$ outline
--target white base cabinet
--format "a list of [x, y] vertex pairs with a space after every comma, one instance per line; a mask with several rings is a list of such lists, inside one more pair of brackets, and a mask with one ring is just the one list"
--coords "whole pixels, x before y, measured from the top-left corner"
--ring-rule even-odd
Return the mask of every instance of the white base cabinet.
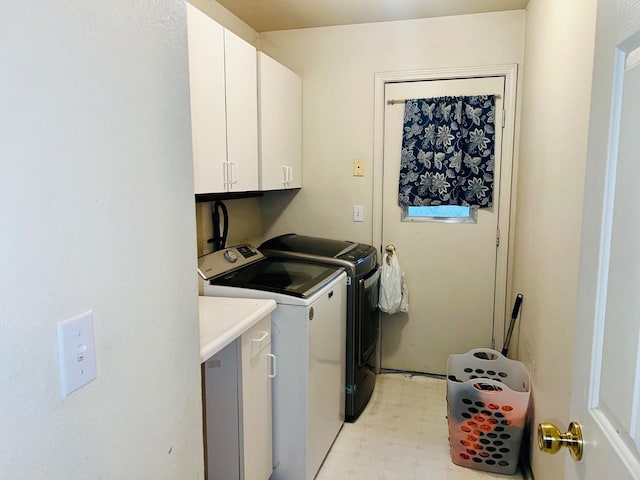
[[272, 474], [272, 441], [271, 380], [276, 374], [276, 359], [271, 353], [271, 318], [267, 315], [239, 338], [202, 364], [205, 400], [206, 472], [208, 480], [267, 480]]
[[301, 77], [262, 52], [258, 52], [259, 104], [259, 136], [260, 190], [264, 191], [282, 189], [302, 188], [302, 82]]

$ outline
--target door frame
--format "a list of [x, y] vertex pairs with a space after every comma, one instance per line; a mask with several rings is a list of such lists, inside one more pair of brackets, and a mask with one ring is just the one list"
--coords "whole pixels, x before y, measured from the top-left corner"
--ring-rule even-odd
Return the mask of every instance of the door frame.
[[[508, 320], [507, 315], [507, 294], [511, 289], [512, 282], [513, 246], [514, 238], [510, 233], [515, 223], [515, 198], [517, 179], [517, 139], [516, 131], [517, 77], [518, 64], [502, 64], [470, 67], [459, 67], [374, 73], [374, 138], [373, 171], [372, 226], [372, 242], [382, 254], [382, 218], [384, 151], [385, 85], [389, 83], [434, 80], [467, 79], [480, 77], [503, 76], [505, 80], [504, 105], [504, 121], [500, 189], [500, 201], [498, 207], [498, 226], [500, 233], [500, 245], [497, 249], [496, 266], [493, 337], [496, 349], [501, 350]], [[512, 337], [511, 357], [517, 355], [519, 327]], [[378, 348], [379, 364], [382, 350]]]

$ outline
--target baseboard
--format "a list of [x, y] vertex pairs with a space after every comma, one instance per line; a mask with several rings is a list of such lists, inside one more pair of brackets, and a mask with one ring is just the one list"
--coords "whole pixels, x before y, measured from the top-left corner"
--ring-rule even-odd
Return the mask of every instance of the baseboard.
[[524, 480], [535, 480], [533, 474], [529, 460], [528, 456], [523, 454], [521, 450], [520, 461], [520, 469], [523, 479]]

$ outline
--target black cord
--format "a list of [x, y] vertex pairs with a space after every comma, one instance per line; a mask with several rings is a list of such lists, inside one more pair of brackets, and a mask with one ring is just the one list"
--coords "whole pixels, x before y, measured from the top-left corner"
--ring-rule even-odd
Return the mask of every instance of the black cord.
[[223, 226], [222, 231], [220, 237], [220, 249], [224, 249], [226, 246], [228, 230], [229, 222], [228, 216], [228, 212], [227, 208], [222, 201], [216, 201], [217, 206], [220, 207], [223, 214]]
[[[206, 242], [213, 244], [213, 251], [217, 251], [225, 248], [226, 244], [229, 220], [228, 219], [228, 210], [222, 201], [217, 200], [212, 203], [212, 221], [213, 237]], [[220, 213], [222, 213], [222, 220], [223, 224], [221, 231], [220, 224]]]

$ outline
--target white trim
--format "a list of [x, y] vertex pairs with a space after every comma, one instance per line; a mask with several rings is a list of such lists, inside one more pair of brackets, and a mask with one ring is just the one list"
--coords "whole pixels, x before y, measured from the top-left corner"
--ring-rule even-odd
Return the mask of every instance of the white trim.
[[595, 308], [594, 331], [592, 349], [592, 362], [590, 376], [587, 409], [592, 410], [599, 407], [600, 378], [602, 369], [602, 363], [606, 317], [606, 304], [613, 218], [620, 124], [622, 105], [623, 81], [625, 66], [625, 53], [618, 48], [615, 53], [613, 80], [613, 88], [611, 102], [609, 134], [607, 153], [607, 164], [605, 174], [602, 216], [602, 229], [600, 233], [599, 253]]
[[[513, 248], [513, 236], [509, 234], [514, 220], [515, 180], [515, 135], [517, 80], [517, 64], [504, 64], [470, 67], [456, 67], [421, 70], [382, 72], [376, 73], [374, 77], [374, 140], [373, 163], [372, 236], [374, 247], [382, 249], [382, 207], [384, 144], [385, 83], [394, 82], [455, 79], [503, 76], [505, 80], [504, 102], [505, 122], [503, 133], [501, 196], [512, 201], [499, 203], [498, 226], [504, 238], [509, 239], [498, 248], [496, 266], [496, 295], [494, 306], [494, 338], [497, 339], [496, 345], [502, 345], [508, 315], [507, 296], [510, 292]], [[498, 295], [498, 284], [503, 286], [504, 290]]]
[[[640, 376], [636, 375], [634, 385], [631, 406], [632, 404], [631, 416], [629, 429], [631, 438], [634, 442], [637, 450], [640, 446], [640, 439], [639, 422], [640, 414], [639, 410], [640, 402]], [[635, 372], [640, 372], [640, 348], [638, 346], [636, 352]], [[640, 346], [640, 331], [638, 335], [637, 345]]]
[[630, 70], [634, 68], [640, 64], [640, 47], [639, 47], [627, 53], [625, 69], [626, 71]]
[[615, 450], [622, 462], [626, 467], [634, 476], [634, 478], [640, 478], [640, 463], [637, 458], [635, 453], [620, 437], [620, 435], [612, 425], [609, 420], [609, 415], [597, 407], [596, 409], [590, 410], [590, 414], [594, 420]]

